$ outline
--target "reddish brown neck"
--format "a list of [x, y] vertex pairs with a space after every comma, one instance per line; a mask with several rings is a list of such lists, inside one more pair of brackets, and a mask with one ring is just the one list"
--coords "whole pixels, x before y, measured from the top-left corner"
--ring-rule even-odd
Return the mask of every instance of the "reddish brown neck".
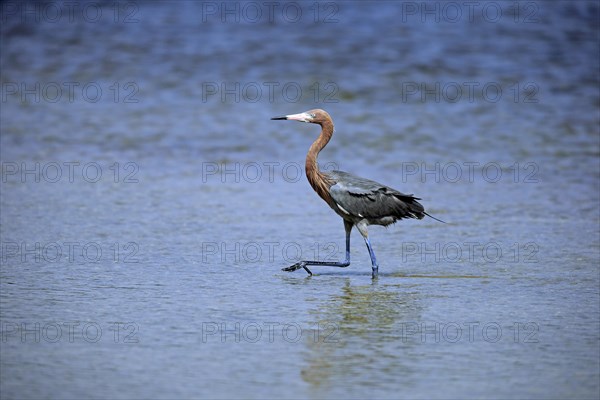
[[326, 120], [320, 124], [322, 128], [321, 134], [320, 135], [311, 146], [307, 154], [305, 166], [306, 173], [309, 183], [316, 192], [322, 198], [329, 204], [332, 200], [329, 194], [329, 189], [333, 182], [328, 177], [319, 170], [317, 159], [319, 152], [325, 147], [332, 137], [334, 129], [333, 122], [330, 120]]

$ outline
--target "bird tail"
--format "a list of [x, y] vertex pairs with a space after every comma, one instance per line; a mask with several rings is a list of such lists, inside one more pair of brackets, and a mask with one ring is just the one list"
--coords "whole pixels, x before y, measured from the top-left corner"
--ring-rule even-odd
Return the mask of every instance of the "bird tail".
[[[404, 209], [403, 212], [407, 213], [411, 218], [422, 219], [427, 216], [439, 222], [446, 223], [446, 222], [437, 218], [432, 216], [425, 211], [423, 205], [417, 201], [421, 199], [412, 195], [406, 195], [399, 193], [395, 197], [400, 200], [407, 206], [408, 206], [408, 210]], [[406, 213], [404, 216], [399, 218], [406, 218]]]
[[445, 223], [446, 223], [446, 222], [431, 215], [424, 211], [423, 210], [423, 214], [424, 214], [433, 219], [440, 222]]

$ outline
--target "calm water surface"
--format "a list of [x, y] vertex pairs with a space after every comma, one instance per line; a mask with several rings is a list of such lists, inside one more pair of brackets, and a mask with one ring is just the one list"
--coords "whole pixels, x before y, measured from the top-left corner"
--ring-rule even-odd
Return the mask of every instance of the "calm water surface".
[[[442, 3], [428, 3], [435, 14], [428, 14], [420, 2], [375, 2], [285, 3], [270, 16], [260, 3], [146, 2], [81, 4], [71, 20], [64, 3], [29, 4], [31, 12], [23, 14], [20, 3], [3, 2], [1, 31], [1, 147], [0, 390], [4, 398], [597, 398], [600, 394], [599, 207], [600, 179], [598, 2], [493, 2], [485, 9], [458, 8], [460, 17]], [[336, 121], [336, 135], [319, 160], [323, 168], [337, 168], [368, 177], [421, 197], [428, 211], [449, 224], [427, 219], [371, 228], [371, 239], [380, 264], [380, 279], [371, 280], [369, 258], [359, 234], [352, 232], [352, 264], [348, 269], [314, 268], [315, 276], [280, 271], [300, 258], [339, 259], [344, 255], [343, 223], [310, 189], [303, 172], [304, 154], [318, 133], [317, 126], [268, 120], [273, 116], [317, 108], [326, 108]]]

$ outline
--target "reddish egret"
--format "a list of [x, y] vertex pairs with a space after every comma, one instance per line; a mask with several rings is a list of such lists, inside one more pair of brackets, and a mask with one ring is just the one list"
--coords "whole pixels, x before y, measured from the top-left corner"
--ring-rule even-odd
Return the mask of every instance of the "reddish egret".
[[408, 195], [374, 181], [355, 176], [346, 172], [338, 171], [323, 172], [318, 169], [317, 156], [330, 140], [334, 131], [333, 121], [327, 111], [316, 109], [297, 114], [271, 118], [273, 120], [291, 120], [319, 124], [322, 128], [320, 136], [314, 141], [308, 152], [305, 165], [306, 173], [309, 183], [319, 196], [339, 215], [343, 218], [346, 236], [346, 258], [344, 262], [302, 261], [283, 269], [283, 271], [293, 271], [303, 268], [312, 276], [312, 272], [306, 266], [323, 266], [346, 267], [350, 265], [350, 233], [354, 225], [363, 237], [370, 255], [372, 266], [372, 277], [376, 278], [378, 274], [378, 266], [375, 255], [368, 237], [367, 225], [379, 225], [386, 226], [404, 218], [422, 219], [426, 215], [441, 222], [443, 222], [425, 212], [424, 208], [412, 194]]

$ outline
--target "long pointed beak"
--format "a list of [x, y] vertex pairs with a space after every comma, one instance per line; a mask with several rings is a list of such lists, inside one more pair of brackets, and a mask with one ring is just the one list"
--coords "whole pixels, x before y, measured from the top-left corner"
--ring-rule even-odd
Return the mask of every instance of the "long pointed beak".
[[275, 117], [271, 118], [271, 120], [291, 120], [303, 122], [310, 122], [311, 117], [309, 114], [305, 113], [301, 113], [297, 114], [294, 114], [285, 116]]

